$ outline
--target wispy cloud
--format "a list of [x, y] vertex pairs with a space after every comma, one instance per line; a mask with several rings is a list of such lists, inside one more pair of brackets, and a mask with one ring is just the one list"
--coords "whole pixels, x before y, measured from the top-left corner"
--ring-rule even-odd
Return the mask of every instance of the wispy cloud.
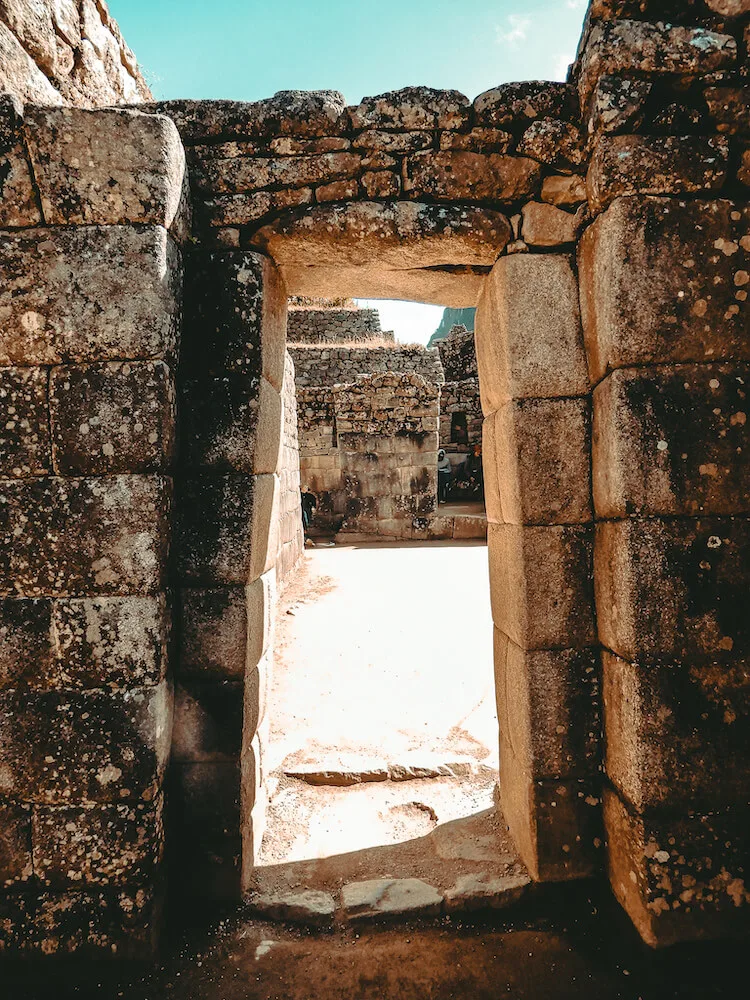
[[587, 6], [589, 0], [567, 0], [566, 4], [568, 8], [573, 9], [581, 9]]
[[498, 41], [513, 48], [526, 39], [528, 30], [532, 22], [532, 18], [517, 14], [512, 14], [507, 16], [507, 27], [497, 26], [497, 33]]

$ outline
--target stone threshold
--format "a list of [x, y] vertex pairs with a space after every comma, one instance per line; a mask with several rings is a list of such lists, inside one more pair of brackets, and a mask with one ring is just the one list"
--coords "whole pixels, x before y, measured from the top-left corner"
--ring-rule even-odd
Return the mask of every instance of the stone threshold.
[[374, 758], [351, 756], [340, 756], [326, 760], [300, 763], [294, 760], [295, 754], [288, 757], [282, 768], [283, 774], [287, 777], [299, 780], [311, 785], [322, 786], [347, 787], [368, 782], [425, 780], [448, 777], [462, 779], [478, 774], [483, 766], [470, 759], [457, 759], [446, 761], [420, 753], [413, 758], [405, 757], [395, 761], [386, 761]]

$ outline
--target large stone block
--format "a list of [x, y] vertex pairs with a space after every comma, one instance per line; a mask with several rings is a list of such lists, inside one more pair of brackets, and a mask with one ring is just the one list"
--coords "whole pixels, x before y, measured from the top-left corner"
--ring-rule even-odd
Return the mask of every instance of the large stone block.
[[68, 476], [160, 471], [169, 467], [173, 456], [176, 423], [174, 379], [169, 365], [158, 362], [112, 362], [101, 365], [56, 367], [50, 374], [50, 419], [55, 467], [57, 474]]
[[94, 806], [83, 808], [37, 806], [33, 813], [32, 830], [34, 869], [43, 885], [56, 889], [69, 889], [92, 885], [108, 886], [141, 884], [154, 878], [162, 856], [164, 837], [162, 813], [164, 799], [160, 794], [154, 801], [147, 804]]
[[178, 240], [186, 237], [189, 221], [185, 156], [178, 132], [173, 123], [165, 116], [145, 115], [132, 110], [103, 109], [92, 112], [75, 108], [32, 107], [26, 110], [24, 130], [46, 222], [51, 225], [92, 225], [151, 224], [173, 229]]
[[181, 621], [178, 669], [181, 676], [240, 680], [245, 676], [248, 640], [248, 605], [245, 587], [235, 586], [212, 589], [185, 589], [181, 591]]
[[496, 424], [498, 411], [484, 418], [482, 426], [482, 447], [483, 477], [486, 515], [488, 523], [504, 523], [504, 518], [501, 501], [500, 484], [500, 476], [506, 474], [506, 470], [501, 470], [498, 462]]
[[31, 851], [31, 811], [29, 807], [18, 803], [0, 802], [0, 888], [7, 888], [27, 881], [33, 877], [33, 863]]
[[723, 137], [621, 135], [601, 137], [595, 146], [587, 175], [587, 188], [589, 204], [593, 211], [601, 211], [617, 198], [636, 194], [651, 195], [687, 195], [701, 192], [714, 193], [720, 191], [727, 179], [729, 160], [729, 140]]
[[91, 803], [146, 802], [153, 800], [160, 788], [170, 749], [172, 704], [171, 690], [166, 682], [156, 687], [113, 693], [100, 691], [78, 692], [36, 692], [6, 691], [0, 695], [0, 794], [46, 805], [63, 805]]
[[179, 321], [179, 301], [181, 293], [181, 255], [162, 227], [136, 228], [115, 226], [32, 229], [0, 235], [0, 365], [98, 362], [110, 359], [162, 358], [174, 352]]
[[245, 584], [250, 579], [255, 483], [256, 477], [240, 473], [216, 475], [191, 475], [178, 483], [176, 505], [177, 520], [175, 544], [178, 573], [182, 580], [198, 585]]
[[20, 481], [5, 480], [0, 485], [0, 594], [22, 596], [70, 596], [100, 594], [147, 593], [163, 589], [170, 527], [171, 486], [168, 480], [155, 476], [116, 476], [98, 479], [76, 479], [44, 478]]
[[501, 733], [499, 794], [503, 814], [521, 858], [534, 880], [544, 882], [561, 881], [590, 876], [600, 868], [603, 841], [601, 815], [600, 779], [592, 777], [580, 779], [535, 780], [524, 771], [509, 742], [502, 740]]
[[43, 368], [2, 368], [0, 378], [0, 474], [4, 477], [26, 477], [45, 474], [51, 471], [51, 454], [48, 406], [48, 393], [49, 371]]
[[525, 773], [535, 780], [579, 777], [598, 773], [601, 759], [600, 746], [601, 721], [599, 681], [599, 655], [597, 649], [524, 651], [496, 628], [494, 650], [498, 718], [503, 743], [509, 743], [517, 760]]
[[597, 617], [600, 643], [627, 660], [636, 661], [645, 656], [677, 658], [741, 658], [750, 652], [750, 521], [746, 518], [720, 518], [682, 519], [634, 518], [624, 521], [602, 522], [596, 527], [595, 572]]
[[24, 48], [10, 29], [4, 22], [0, 21], [0, 90], [13, 94], [23, 101], [54, 105], [62, 105], [62, 97]]
[[526, 129], [529, 123], [541, 118], [549, 117], [569, 121], [578, 116], [578, 103], [575, 88], [568, 84], [545, 81], [528, 81], [517, 83], [506, 83], [480, 94], [474, 101], [474, 109], [477, 122], [481, 125], [496, 127], [510, 127]]
[[532, 397], [542, 398], [585, 395], [589, 387], [579, 312], [577, 280], [569, 257], [562, 255], [516, 255], [500, 259], [487, 278], [478, 305], [475, 336], [483, 410], [486, 416], [498, 409], [509, 399]]
[[470, 102], [464, 95], [454, 90], [439, 90], [427, 87], [407, 87], [402, 89], [363, 99], [360, 104], [349, 111], [352, 125], [355, 130], [372, 128], [401, 131], [419, 129], [460, 129], [468, 122], [470, 115]]
[[[0, 228], [4, 229], [39, 225], [42, 220], [25, 150], [21, 143], [7, 147], [4, 133], [0, 138]], [[6, 101], [9, 95], [3, 95], [4, 99], [0, 106], [0, 128], [4, 132]]]
[[494, 416], [494, 441], [500, 503], [503, 521], [512, 524], [550, 524], [583, 523], [591, 521], [591, 449], [590, 404], [586, 398], [578, 399], [526, 399], [509, 401]]
[[172, 745], [172, 758], [178, 762], [208, 761], [230, 761], [239, 759], [242, 741], [244, 684], [240, 681], [211, 681], [182, 678], [176, 686], [175, 697], [174, 731]]
[[597, 388], [594, 394], [594, 498], [598, 517], [617, 518], [634, 514], [681, 515], [750, 513], [750, 463], [746, 458], [749, 434], [747, 420], [750, 365], [737, 364], [691, 365], [615, 370]]
[[504, 524], [489, 524], [489, 546], [491, 598], [495, 625], [524, 649], [581, 649], [591, 646], [596, 640], [593, 605], [592, 568], [593, 529], [577, 525], [561, 526], [527, 527]]
[[746, 284], [750, 279], [750, 245], [747, 236], [750, 213], [747, 208], [729, 201], [678, 201], [674, 199], [629, 197], [617, 200], [584, 234], [578, 254], [585, 339], [593, 378], [597, 382], [608, 369], [653, 363], [718, 361], [723, 359], [750, 360], [750, 344], [746, 335], [749, 312]]
[[312, 155], [270, 158], [265, 156], [243, 157], [236, 156], [211, 158], [198, 162], [193, 172], [193, 184], [200, 191], [207, 194], [238, 194], [257, 191], [268, 188], [301, 188], [308, 185], [327, 184], [337, 180], [355, 177], [360, 172], [362, 159], [359, 154], [350, 152], [327, 152]]
[[526, 157], [489, 153], [424, 151], [409, 156], [406, 162], [405, 190], [413, 198], [425, 197], [451, 201], [467, 200], [471, 201], [514, 202], [532, 195], [539, 190], [541, 182], [541, 167], [536, 161]]
[[224, 471], [253, 472], [260, 403], [260, 380], [257, 375], [246, 372], [229, 371], [222, 374], [207, 374], [186, 380], [180, 385], [181, 441], [181, 462], [189, 468], [209, 467]]
[[646, 943], [654, 947], [662, 947], [686, 941], [740, 936], [750, 928], [750, 894], [746, 887], [747, 858], [750, 851], [750, 817], [746, 803], [738, 804], [729, 810], [706, 814], [691, 812], [674, 815], [639, 816], [629, 811], [616, 794], [606, 789], [604, 803], [610, 881], [616, 896]]
[[661, 806], [676, 811], [713, 811], [750, 798], [750, 765], [746, 749], [750, 743], [750, 674], [742, 661], [731, 666], [713, 662], [706, 665], [641, 661], [634, 664], [605, 652], [603, 662], [607, 776], [637, 812]]
[[54, 652], [54, 636], [52, 624], [52, 601], [43, 599], [30, 599], [6, 598], [0, 600], [0, 689], [23, 686], [49, 676], [55, 671], [57, 664]]
[[260, 475], [254, 477], [254, 499], [251, 546], [248, 581], [254, 581], [270, 571], [274, 565], [279, 548], [280, 510], [281, 498], [280, 481], [278, 475]]

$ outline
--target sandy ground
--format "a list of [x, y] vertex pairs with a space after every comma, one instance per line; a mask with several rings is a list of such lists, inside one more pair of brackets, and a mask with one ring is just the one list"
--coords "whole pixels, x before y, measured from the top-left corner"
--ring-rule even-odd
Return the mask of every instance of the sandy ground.
[[[492, 806], [499, 760], [492, 660], [492, 633], [485, 544], [435, 543], [425, 545], [320, 547], [309, 550], [305, 569], [284, 596], [276, 628], [276, 664], [268, 709], [271, 728], [268, 826], [259, 858], [258, 885], [267, 889], [270, 883], [334, 889], [347, 879], [384, 876], [423, 877], [445, 889], [462, 873], [479, 871], [502, 875], [517, 871], [513, 847]], [[288, 773], [304, 765], [356, 771], [390, 764], [451, 765], [458, 775], [405, 781], [382, 780], [345, 787], [314, 787]]]

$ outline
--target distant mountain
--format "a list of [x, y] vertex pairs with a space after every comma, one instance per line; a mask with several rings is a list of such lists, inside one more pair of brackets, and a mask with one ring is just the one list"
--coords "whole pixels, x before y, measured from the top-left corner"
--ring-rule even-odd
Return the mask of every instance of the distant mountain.
[[428, 348], [435, 347], [438, 341], [446, 338], [454, 325], [464, 325], [468, 330], [473, 331], [475, 323], [475, 314], [476, 310], [473, 308], [445, 308], [442, 319], [435, 333], [432, 335], [428, 344]]

